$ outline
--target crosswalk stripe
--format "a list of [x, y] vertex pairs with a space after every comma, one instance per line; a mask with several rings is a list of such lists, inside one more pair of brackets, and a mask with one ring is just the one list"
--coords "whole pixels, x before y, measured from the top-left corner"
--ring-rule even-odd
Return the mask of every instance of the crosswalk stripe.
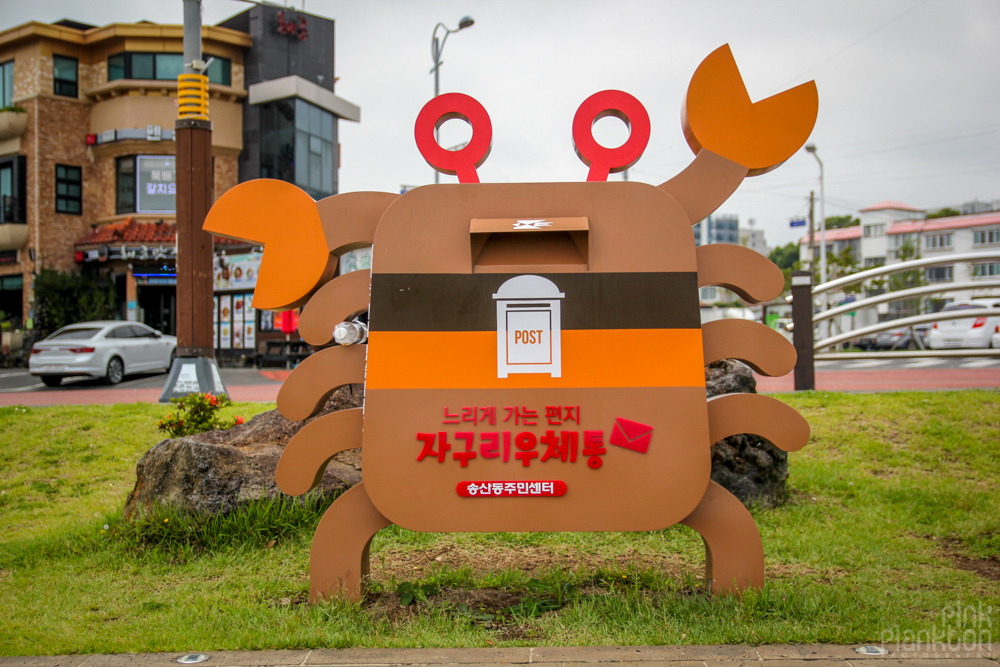
[[972, 360], [962, 363], [960, 367], [965, 368], [979, 368], [1000, 365], [1000, 360], [994, 359], [975, 359], [977, 360]]
[[935, 359], [916, 359], [906, 364], [904, 368], [919, 368], [943, 364], [947, 361], [944, 359], [937, 358]]
[[884, 359], [875, 359], [871, 360], [863, 360], [857, 361], [845, 367], [851, 369], [869, 368], [873, 367], [884, 366], [892, 363], [892, 360]]
[[818, 367], [821, 366], [827, 366], [835, 364], [840, 362], [833, 360], [817, 360], [814, 365]]

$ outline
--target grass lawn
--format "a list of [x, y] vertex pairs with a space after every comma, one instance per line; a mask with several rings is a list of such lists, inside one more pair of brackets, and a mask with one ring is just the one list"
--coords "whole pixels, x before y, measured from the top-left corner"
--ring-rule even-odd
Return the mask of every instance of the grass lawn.
[[[807, 416], [814, 430], [811, 445], [791, 456], [790, 501], [779, 509], [754, 511], [765, 544], [768, 583], [763, 592], [713, 600], [701, 587], [704, 552], [700, 538], [684, 526], [648, 533], [420, 534], [392, 527], [377, 534], [372, 546], [373, 585], [364, 603], [307, 606], [309, 542], [322, 506], [290, 507], [264, 502], [236, 516], [204, 522], [164, 514], [137, 526], [120, 520], [120, 509], [134, 482], [136, 461], [159, 439], [155, 424], [169, 409], [149, 404], [0, 409], [0, 655], [367, 646], [458, 646], [817, 642], [850, 643], [892, 641], [907, 631], [993, 630], [1000, 620], [1000, 393], [987, 391], [872, 394], [812, 393], [779, 396]], [[400, 606], [400, 583], [427, 584], [408, 607]], [[247, 417], [274, 406], [241, 404], [226, 411]]]

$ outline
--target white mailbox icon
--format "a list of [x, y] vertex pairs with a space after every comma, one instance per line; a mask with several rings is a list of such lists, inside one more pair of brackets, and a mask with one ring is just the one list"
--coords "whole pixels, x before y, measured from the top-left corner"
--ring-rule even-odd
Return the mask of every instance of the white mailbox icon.
[[497, 368], [498, 378], [506, 378], [511, 373], [547, 373], [554, 378], [561, 377], [561, 300], [565, 296], [553, 282], [543, 277], [534, 275], [522, 275], [510, 279], [503, 283], [493, 297], [497, 303]]

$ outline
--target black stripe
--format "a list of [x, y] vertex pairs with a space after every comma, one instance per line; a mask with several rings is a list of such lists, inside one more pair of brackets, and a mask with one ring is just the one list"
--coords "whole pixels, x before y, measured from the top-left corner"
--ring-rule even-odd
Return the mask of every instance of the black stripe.
[[[561, 301], [562, 329], [664, 329], [700, 327], [697, 275], [693, 272], [666, 273], [580, 273], [536, 274], [552, 280], [565, 295]], [[497, 326], [496, 303], [492, 296], [504, 282], [518, 274], [375, 274], [372, 278], [370, 325], [372, 331], [495, 331]]]

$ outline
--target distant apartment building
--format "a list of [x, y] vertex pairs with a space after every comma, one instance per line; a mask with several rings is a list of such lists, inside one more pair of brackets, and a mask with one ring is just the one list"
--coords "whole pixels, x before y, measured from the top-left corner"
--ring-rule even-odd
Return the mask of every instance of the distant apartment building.
[[[742, 245], [765, 255], [769, 254], [764, 231], [753, 227], [753, 219], [748, 227], [740, 227], [738, 214], [715, 213], [694, 224], [693, 229], [696, 246], [718, 243], [726, 243]], [[728, 290], [712, 286], [700, 287], [700, 301], [704, 305], [737, 301], [738, 297]]]
[[[1000, 249], [1000, 212], [994, 211], [930, 219], [926, 219], [925, 211], [899, 202], [887, 201], [859, 210], [860, 226], [826, 231], [828, 252], [836, 254], [846, 247], [857, 248], [856, 260], [861, 270], [898, 263], [906, 259], [938, 257], [946, 261], [950, 256], [985, 249]], [[1000, 288], [991, 286], [986, 281], [994, 282], [1000, 280], [1000, 260], [986, 259], [969, 262], [948, 262], [921, 269], [923, 283], [932, 284], [968, 283], [970, 288], [931, 295], [918, 301], [924, 302], [918, 310], [935, 311], [951, 301], [1000, 295]], [[854, 324], [860, 326], [915, 313], [898, 301], [859, 314], [861, 319]], [[808, 256], [808, 236], [800, 239], [800, 257], [804, 263]], [[870, 294], [884, 291], [884, 287], [871, 287], [866, 291]], [[814, 254], [817, 261], [819, 256], [817, 233]], [[976, 281], [983, 281], [983, 287], [976, 286]]]
[[[115, 23], [101, 27], [65, 20], [50, 24], [31, 22], [0, 32], [0, 109], [0, 171], [0, 310], [20, 326], [33, 316], [33, 278], [42, 268], [98, 274], [111, 281], [119, 296], [121, 318], [141, 321], [172, 334], [175, 326], [175, 185], [173, 128], [177, 114], [177, 77], [183, 70], [183, 26], [148, 23]], [[317, 199], [337, 193], [339, 154], [337, 120], [359, 121], [360, 108], [334, 95], [334, 21], [268, 4], [259, 4], [215, 26], [202, 28], [202, 45], [209, 83], [209, 113], [212, 123], [213, 185], [216, 198], [241, 181], [264, 176], [294, 182]], [[255, 313], [248, 305], [260, 259], [256, 248], [217, 239], [216, 292], [217, 347], [223, 350], [251, 349], [262, 336], [281, 335], [269, 313]]]

